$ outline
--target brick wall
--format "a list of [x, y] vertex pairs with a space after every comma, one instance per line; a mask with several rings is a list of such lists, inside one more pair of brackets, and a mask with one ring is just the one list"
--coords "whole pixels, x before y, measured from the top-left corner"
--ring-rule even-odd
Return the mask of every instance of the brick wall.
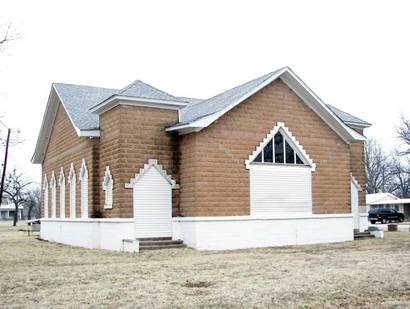
[[350, 212], [350, 147], [289, 89], [282, 81], [275, 81], [230, 111], [210, 126], [197, 133], [182, 136], [180, 141], [181, 147], [181, 155], [180, 178], [181, 182], [180, 201], [180, 211], [183, 216], [249, 215], [249, 173], [245, 166], [244, 162], [252, 152], [277, 122], [283, 122], [300, 142], [318, 167], [312, 176], [313, 213], [345, 213]]
[[[352, 175], [354, 176], [360, 185], [362, 190], [359, 193], [359, 206], [366, 206], [365, 197], [366, 193], [365, 176], [365, 164], [364, 145], [364, 141], [358, 141], [350, 144], [351, 168]], [[363, 129], [358, 133], [363, 134]]]
[[[69, 190], [68, 177], [71, 163], [74, 164], [77, 179], [76, 198], [76, 216], [80, 217], [80, 189], [81, 183], [78, 179], [82, 161], [84, 157], [88, 168], [89, 176], [89, 194], [88, 198], [89, 212], [89, 217], [93, 216], [94, 211], [93, 207], [98, 199], [98, 190], [92, 190], [97, 186], [96, 179], [96, 173], [98, 172], [95, 167], [98, 162], [98, 139], [91, 139], [87, 137], [78, 137], [72, 124], [63, 106], [59, 105], [49, 142], [42, 165], [42, 183], [44, 179], [44, 174], [46, 174], [49, 185], [48, 204], [48, 214], [51, 218], [51, 194], [50, 181], [53, 170], [56, 178], [56, 216], [60, 218], [60, 193], [59, 180], [61, 166], [64, 170], [65, 180], [65, 216], [69, 218]], [[42, 191], [42, 207], [44, 207], [44, 191]], [[42, 215], [44, 215], [44, 209], [42, 208]]]
[[[100, 146], [99, 183], [102, 184], [106, 165], [110, 166], [111, 171], [114, 182], [113, 197], [113, 209], [103, 209], [104, 201], [104, 194], [100, 195], [101, 214], [105, 217], [133, 217], [132, 189], [125, 189], [124, 184], [134, 177], [149, 159], [157, 159], [169, 175], [179, 183], [178, 170], [178, 141], [177, 136], [165, 132], [165, 127], [177, 121], [177, 111], [173, 110], [122, 105], [114, 108], [100, 115], [100, 125], [101, 131]], [[173, 190], [173, 216], [178, 215], [178, 190]]]

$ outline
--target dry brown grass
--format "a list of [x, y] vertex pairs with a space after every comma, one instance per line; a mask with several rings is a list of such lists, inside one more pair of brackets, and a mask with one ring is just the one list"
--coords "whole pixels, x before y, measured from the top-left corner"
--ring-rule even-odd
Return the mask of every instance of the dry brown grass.
[[117, 253], [99, 250], [89, 250], [40, 241], [15, 230], [10, 230], [10, 222], [0, 224], [0, 306], [5, 307], [146, 307], [305, 307], [352, 307], [379, 308], [390, 307], [399, 308], [410, 307], [410, 233], [399, 232], [388, 233], [385, 240], [367, 240], [345, 243], [216, 252], [200, 252], [189, 249], [165, 250], [135, 254]]

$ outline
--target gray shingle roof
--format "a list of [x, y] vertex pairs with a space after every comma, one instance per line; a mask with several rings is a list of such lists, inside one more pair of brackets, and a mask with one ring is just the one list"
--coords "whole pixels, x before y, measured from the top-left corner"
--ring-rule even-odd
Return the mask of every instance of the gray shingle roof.
[[122, 89], [117, 93], [118, 95], [134, 97], [154, 99], [173, 101], [180, 101], [180, 99], [143, 82], [139, 80], [137, 80]]
[[89, 109], [118, 91], [119, 90], [104, 88], [78, 85], [55, 83], [53, 85], [64, 106], [73, 122], [76, 127], [81, 130], [90, 130], [99, 128], [99, 116], [90, 112]]
[[[111, 97], [116, 95], [183, 102], [190, 104], [180, 110], [180, 115], [179, 124], [189, 123], [200, 118], [216, 113], [223, 110], [259, 86], [282, 69], [279, 69], [226, 91], [208, 99], [197, 99], [185, 97], [176, 97], [138, 80], [119, 90], [106, 88], [68, 84], [54, 83], [53, 85], [64, 106], [73, 122], [76, 127], [81, 130], [90, 130], [99, 128], [99, 115], [91, 112], [90, 109]], [[364, 125], [371, 125], [365, 121], [330, 105], [327, 105], [331, 111], [345, 123]]]
[[279, 69], [255, 79], [233, 88], [215, 96], [209, 99], [198, 102], [187, 106], [180, 111], [180, 123], [188, 123], [200, 118], [210, 115], [223, 110], [260, 85], [265, 81], [282, 69]]
[[326, 104], [332, 112], [344, 122], [344, 123], [349, 124], [355, 124], [359, 125], [370, 126], [370, 123], [367, 122], [359, 118], [341, 110], [335, 107], [328, 104]]

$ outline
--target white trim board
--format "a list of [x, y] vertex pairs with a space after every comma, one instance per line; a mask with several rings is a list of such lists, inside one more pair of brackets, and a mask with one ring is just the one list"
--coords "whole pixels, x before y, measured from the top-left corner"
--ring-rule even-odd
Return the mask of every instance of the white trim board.
[[188, 105], [188, 103], [184, 102], [155, 99], [136, 97], [131, 97], [118, 95], [114, 95], [96, 106], [90, 109], [90, 112], [100, 114], [105, 112], [119, 105], [124, 105], [137, 106], [158, 108], [167, 109], [173, 109], [178, 110]]

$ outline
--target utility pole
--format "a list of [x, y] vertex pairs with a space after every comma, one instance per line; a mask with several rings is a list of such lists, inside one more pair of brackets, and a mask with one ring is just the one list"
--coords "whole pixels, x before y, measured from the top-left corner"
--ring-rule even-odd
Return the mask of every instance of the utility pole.
[[6, 170], [8, 155], [9, 142], [10, 138], [11, 130], [12, 129], [8, 128], [7, 139], [6, 138], [5, 153], [3, 167], [2, 174], [0, 190], [0, 205], [3, 197], [4, 183], [6, 175]]

